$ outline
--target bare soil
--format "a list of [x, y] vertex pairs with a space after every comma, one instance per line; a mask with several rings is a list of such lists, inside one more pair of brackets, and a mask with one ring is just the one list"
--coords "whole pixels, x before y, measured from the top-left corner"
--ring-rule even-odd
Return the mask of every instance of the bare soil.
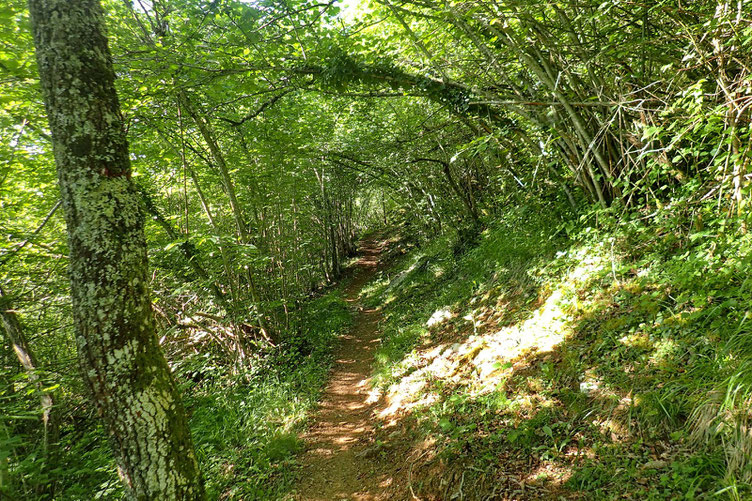
[[292, 498], [301, 501], [372, 501], [410, 499], [407, 474], [401, 466], [404, 458], [389, 457], [398, 451], [392, 450], [385, 453], [375, 439], [380, 424], [376, 414], [385, 406], [382, 399], [369, 399], [369, 379], [375, 349], [379, 342], [379, 324], [381, 317], [380, 309], [363, 309], [358, 300], [360, 290], [382, 266], [379, 258], [383, 244], [377, 240], [361, 241], [362, 256], [357, 263], [353, 279], [346, 291], [347, 299], [357, 312], [352, 330], [342, 338], [326, 389], [312, 427], [304, 436], [305, 450], [301, 457], [302, 469], [301, 482]]

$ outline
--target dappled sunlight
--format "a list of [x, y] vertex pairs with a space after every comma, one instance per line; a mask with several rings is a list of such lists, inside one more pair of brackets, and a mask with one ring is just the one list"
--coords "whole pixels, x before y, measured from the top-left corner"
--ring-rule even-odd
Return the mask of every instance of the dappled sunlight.
[[[464, 328], [472, 333], [461, 342], [432, 344], [432, 339], [443, 337], [439, 332], [447, 322], [456, 322], [459, 313], [447, 307], [436, 309], [426, 322], [427, 329], [422, 338], [422, 343], [394, 367], [394, 374], [399, 375], [386, 391], [387, 407], [382, 413], [383, 417], [393, 415], [419, 407], [431, 406], [438, 397], [426, 389], [431, 381], [441, 381], [445, 384], [463, 384], [472, 396], [493, 391], [514, 371], [515, 364], [524, 363], [523, 357], [527, 354], [550, 352], [572, 334], [572, 306], [578, 304], [576, 289], [604, 269], [605, 261], [590, 249], [583, 249], [573, 254], [583, 260], [561, 279], [538, 306], [528, 313], [525, 320], [495, 329], [497, 318], [510, 312], [497, 312], [493, 306], [478, 306], [465, 316], [470, 325], [464, 324]], [[496, 300], [503, 303], [503, 297]]]
[[[703, 314], [704, 304], [669, 310], [675, 303], [670, 283], [654, 276], [652, 263], [626, 265], [613, 246], [594, 241], [549, 254], [548, 261], [535, 261], [516, 249], [510, 252], [521, 261], [495, 262], [494, 245], [505, 245], [503, 238], [492, 236], [461, 264], [438, 277], [428, 268], [422, 273], [416, 263], [425, 262], [443, 263], [441, 250], [427, 250], [404, 266], [410, 273], [396, 273], [391, 280], [382, 280], [372, 293], [395, 301], [384, 310], [396, 309], [395, 321], [386, 323], [369, 398], [386, 402], [378, 415], [390, 429], [410, 428], [417, 431], [411, 445], [414, 452], [421, 437], [434, 437], [437, 453], [422, 457], [411, 467], [426, 492], [458, 493], [470, 487], [481, 492], [505, 492], [510, 499], [570, 498], [573, 488], [601, 489], [618, 478], [637, 477], [631, 488], [645, 494], [669, 466], [694, 462], [678, 430], [688, 415], [674, 382], [689, 369], [680, 362], [702, 347], [676, 335], [692, 314]], [[707, 412], [705, 428], [717, 426], [720, 402]], [[736, 449], [727, 446], [729, 456], [741, 457], [746, 442], [739, 437]], [[716, 463], [709, 459], [707, 465], [698, 464], [698, 471], [712, 471]], [[443, 486], [431, 482], [436, 475], [446, 480]]]
[[374, 349], [378, 343], [378, 326], [381, 316], [379, 309], [359, 307], [358, 298], [364, 285], [372, 276], [379, 264], [378, 256], [382, 247], [367, 243], [363, 257], [357, 262], [358, 270], [346, 292], [357, 312], [352, 330], [342, 338], [329, 381], [313, 424], [304, 437], [306, 450], [302, 457], [303, 473], [301, 484], [295, 498], [307, 501], [353, 500], [376, 501], [391, 499], [390, 489], [401, 489], [402, 479], [396, 478], [389, 463], [382, 464], [383, 449], [374, 436], [378, 424], [374, 416], [384, 407], [383, 395], [371, 389], [369, 371]]
[[548, 487], [553, 486], [559, 486], [566, 482], [571, 476], [572, 472], [572, 468], [548, 462], [539, 464], [537, 468], [531, 469], [528, 475], [523, 477], [523, 483], [527, 485], [544, 484]]
[[450, 310], [446, 308], [442, 308], [435, 311], [431, 316], [426, 323], [426, 326], [430, 328], [452, 318], [454, 316]]

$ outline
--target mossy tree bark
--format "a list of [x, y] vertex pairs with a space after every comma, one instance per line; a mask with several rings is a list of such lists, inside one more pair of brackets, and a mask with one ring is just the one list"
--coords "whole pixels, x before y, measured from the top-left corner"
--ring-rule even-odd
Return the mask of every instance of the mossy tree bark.
[[118, 462], [120, 474], [130, 498], [141, 500], [202, 500], [205, 496], [185, 414], [171, 373], [159, 346], [149, 297], [147, 256], [144, 229], [145, 214], [138, 191], [132, 182], [127, 142], [114, 83], [115, 75], [104, 30], [103, 13], [97, 0], [29, 0], [32, 26], [43, 93], [47, 111], [69, 237], [73, 310], [80, 363], [84, 378], [109, 432]]

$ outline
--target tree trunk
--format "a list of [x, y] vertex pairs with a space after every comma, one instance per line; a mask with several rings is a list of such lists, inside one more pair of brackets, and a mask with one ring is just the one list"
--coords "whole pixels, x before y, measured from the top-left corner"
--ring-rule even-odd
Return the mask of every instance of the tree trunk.
[[183, 109], [192, 117], [207, 145], [218, 168], [219, 168], [225, 191], [228, 196], [233, 215], [235, 220], [238, 236], [242, 243], [246, 243], [246, 239], [248, 231], [236, 194], [233, 182], [228, 169], [225, 159], [212, 131], [209, 124], [195, 109], [187, 96], [183, 93], [180, 97]]
[[[184, 242], [179, 245], [181, 252], [188, 263], [194, 271], [197, 277], [207, 283], [219, 305], [229, 309], [226, 299], [218, 284], [212, 279], [201, 261], [196, 248], [186, 238]], [[181, 239], [181, 235], [165, 217], [161, 213], [151, 197], [152, 196], [139, 186], [143, 203], [147, 212], [152, 216], [154, 220], [165, 232], [173, 243]]]
[[4, 290], [0, 287], [0, 321], [11, 345], [21, 365], [28, 375], [29, 380], [40, 393], [40, 402], [42, 411], [43, 431], [43, 448], [46, 455], [54, 461], [56, 444], [59, 436], [59, 423], [57, 415], [53, 413], [54, 399], [52, 393], [43, 390], [44, 386], [37, 373], [38, 363], [29, 345], [20, 321], [11, 307], [10, 301]]
[[108, 430], [128, 497], [140, 500], [203, 500], [205, 496], [186, 418], [171, 372], [159, 347], [148, 289], [148, 268], [144, 230], [145, 215], [138, 191], [130, 179], [131, 172], [126, 138], [114, 84], [115, 75], [104, 30], [104, 15], [97, 0], [28, 0], [41, 83], [49, 121], [69, 237], [71, 288], [77, 345], [83, 376]]

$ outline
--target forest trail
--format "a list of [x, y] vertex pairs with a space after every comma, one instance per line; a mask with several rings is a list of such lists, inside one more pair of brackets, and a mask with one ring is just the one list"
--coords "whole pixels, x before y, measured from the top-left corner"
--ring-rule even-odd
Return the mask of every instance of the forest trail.
[[399, 472], [393, 471], [396, 463], [386, 464], [373, 451], [371, 440], [375, 432], [376, 413], [384, 403], [369, 401], [369, 379], [375, 349], [379, 342], [379, 323], [381, 316], [379, 309], [365, 309], [359, 306], [358, 297], [361, 289], [371, 279], [381, 266], [380, 257], [382, 243], [374, 239], [361, 242], [361, 255], [352, 282], [346, 290], [347, 301], [358, 310], [351, 330], [344, 336], [336, 353], [336, 360], [312, 426], [304, 436], [306, 450], [301, 457], [302, 467], [301, 481], [294, 498], [299, 501], [376, 501], [394, 499], [393, 492], [404, 492], [400, 485]]

